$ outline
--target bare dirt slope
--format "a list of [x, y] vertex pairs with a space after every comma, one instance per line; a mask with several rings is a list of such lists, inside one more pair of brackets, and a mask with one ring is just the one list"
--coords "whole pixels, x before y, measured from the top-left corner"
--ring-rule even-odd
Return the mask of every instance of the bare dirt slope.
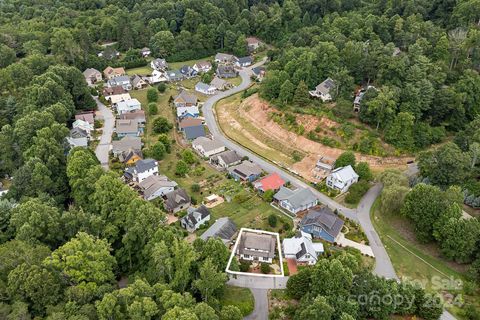
[[[243, 129], [243, 133], [251, 143], [271, 151], [273, 145], [267, 145], [258, 137], [254, 136], [241, 122], [247, 121], [260, 131], [267, 137], [276, 141], [275, 146], [276, 152], [294, 149], [306, 155], [301, 161], [293, 164], [291, 169], [306, 179], [312, 181], [318, 181], [313, 170], [318, 159], [323, 156], [324, 157], [335, 159], [346, 150], [338, 148], [329, 147], [292, 132], [270, 119], [271, 112], [276, 111], [267, 102], [259, 98], [258, 95], [252, 95], [235, 108], [223, 107], [220, 110], [221, 116], [218, 118], [231, 119], [221, 125], [226, 125], [233, 126], [237, 129]], [[403, 166], [413, 157], [383, 157], [364, 155], [356, 152], [357, 161], [363, 161], [368, 163], [373, 170], [383, 170], [387, 168], [395, 168]], [[319, 126], [323, 128], [329, 128], [339, 125], [335, 122], [326, 118], [319, 118], [307, 115], [302, 115], [297, 117], [297, 121], [303, 125], [307, 131], [312, 130]], [[241, 117], [243, 121], [236, 121]]]

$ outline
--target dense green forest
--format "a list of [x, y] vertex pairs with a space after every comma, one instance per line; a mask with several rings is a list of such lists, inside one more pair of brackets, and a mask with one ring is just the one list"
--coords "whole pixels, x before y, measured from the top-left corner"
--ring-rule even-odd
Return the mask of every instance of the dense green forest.
[[[0, 3], [0, 176], [13, 176], [8, 196], [0, 201], [0, 319], [143, 319], [234, 320], [243, 318], [238, 308], [218, 303], [227, 278], [224, 271], [229, 252], [220, 240], [197, 241], [190, 245], [164, 224], [165, 214], [161, 209], [143, 200], [112, 173], [103, 171], [93, 153], [84, 149], [69, 151], [64, 139], [68, 134], [67, 124], [76, 111], [96, 107], [81, 71], [90, 66], [102, 70], [106, 65], [131, 67], [147, 64], [138, 54], [140, 47], [149, 46], [155, 56], [180, 61], [209, 56], [218, 51], [246, 54], [245, 37], [253, 34], [277, 48], [270, 51], [268, 75], [261, 87], [262, 95], [280, 105], [285, 102], [300, 106], [309, 104], [307, 91], [329, 76], [338, 83], [337, 104], [351, 106], [352, 93], [358, 84], [373, 83], [379, 91], [368, 91], [359, 117], [364, 122], [385, 131], [385, 139], [401, 150], [410, 151], [441, 141], [448, 132], [458, 132], [454, 152], [466, 154], [456, 165], [457, 173], [468, 166], [468, 180], [475, 186], [480, 138], [478, 120], [480, 109], [480, 31], [480, 4], [477, 0], [461, 1], [397, 1], [324, 0], [250, 1], [216, 0], [173, 1], [95, 0], [5, 0]], [[290, 284], [291, 294], [307, 307], [305, 312], [294, 312], [295, 319], [309, 319], [321, 309], [325, 312], [322, 319], [382, 318], [394, 313], [419, 315], [434, 320], [442, 310], [437, 304], [429, 304], [423, 290], [390, 282], [359, 270], [359, 259], [346, 255], [325, 260], [313, 271], [304, 272]], [[388, 306], [361, 305], [335, 298], [368, 294], [372, 288], [415, 298], [416, 306], [392, 308]], [[428, 165], [434, 153], [424, 155], [422, 175], [443, 188], [458, 183], [459, 176], [449, 175], [442, 180], [433, 180], [443, 167]], [[454, 259], [469, 262], [475, 258], [471, 240], [467, 242], [466, 256], [455, 255], [446, 241], [444, 251]], [[97, 53], [114, 49], [122, 52], [121, 60], [100, 58]], [[128, 278], [129, 287], [120, 289], [118, 284]], [[344, 274], [342, 281], [323, 281]], [[403, 52], [398, 56], [391, 56], [395, 46]], [[299, 288], [308, 288], [309, 294], [298, 293]], [[101, 44], [115, 42], [107, 49]]]

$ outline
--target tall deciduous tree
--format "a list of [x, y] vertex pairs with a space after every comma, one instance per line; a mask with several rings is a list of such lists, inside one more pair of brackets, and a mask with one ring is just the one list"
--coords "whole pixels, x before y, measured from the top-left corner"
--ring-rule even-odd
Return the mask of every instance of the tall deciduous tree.
[[212, 259], [208, 257], [203, 263], [199, 271], [199, 278], [193, 282], [194, 287], [200, 291], [202, 298], [207, 303], [211, 297], [214, 296], [215, 292], [223, 288], [226, 282], [227, 278], [226, 274], [221, 271], [217, 271]]

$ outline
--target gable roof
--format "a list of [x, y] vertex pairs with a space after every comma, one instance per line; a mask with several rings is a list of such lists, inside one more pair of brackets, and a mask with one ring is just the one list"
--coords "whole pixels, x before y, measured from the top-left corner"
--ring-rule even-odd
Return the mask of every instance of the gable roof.
[[234, 222], [227, 217], [223, 217], [216, 220], [214, 224], [203, 233], [200, 237], [201, 239], [206, 240], [212, 237], [217, 237], [225, 241], [228, 241], [232, 239], [233, 235], [237, 232], [237, 228]]
[[262, 173], [262, 169], [256, 164], [247, 160], [245, 160], [240, 163], [240, 164], [230, 167], [228, 170], [230, 174], [236, 174], [241, 177], [245, 179], [253, 175], [259, 175]]
[[198, 126], [203, 125], [203, 120], [194, 118], [187, 117], [180, 120], [179, 124], [179, 128], [184, 129], [190, 127]]
[[198, 99], [197, 96], [185, 90], [182, 90], [174, 99], [174, 103], [180, 103], [193, 104], [197, 104]]
[[295, 208], [310, 204], [318, 200], [317, 198], [309, 188], [300, 188], [293, 190], [287, 188], [282, 186], [278, 192], [274, 195], [274, 199], [281, 201], [287, 201]]
[[76, 114], [75, 117], [76, 120], [81, 120], [89, 123], [90, 124], [94, 124], [94, 113], [92, 112], [86, 112], [88, 113], [84, 113]]
[[134, 133], [136, 134], [138, 131], [138, 123], [137, 121], [129, 120], [125, 120], [119, 119], [117, 120], [116, 121], [116, 132], [121, 134]]
[[101, 75], [101, 72], [96, 69], [92, 68], [87, 68], [83, 73], [83, 74], [85, 78], [89, 78], [93, 76]]
[[264, 191], [271, 190], [276, 190], [283, 186], [285, 182], [280, 176], [278, 173], [274, 172], [261, 179], [256, 182], [255, 183], [255, 188], [260, 188]]
[[166, 72], [167, 76], [170, 78], [184, 78], [184, 76], [181, 72], [180, 70], [170, 70]]
[[149, 198], [157, 191], [162, 188], [175, 187], [177, 186], [177, 182], [169, 180], [166, 176], [162, 175], [151, 175], [141, 182], [140, 181], [139, 186], [143, 191], [143, 193], [146, 198]]
[[284, 238], [283, 243], [284, 255], [291, 255], [295, 253], [296, 259], [300, 259], [307, 253], [315, 260], [317, 260], [317, 252], [323, 252], [323, 244], [319, 243], [313, 243], [311, 235], [300, 230], [294, 237], [290, 238]]
[[130, 83], [130, 77], [126, 75], [122, 75], [120, 76], [116, 76], [110, 80], [108, 81], [111, 83]]
[[239, 161], [242, 159], [234, 150], [228, 150], [214, 156], [213, 158], [217, 159], [220, 158], [228, 165]]
[[229, 65], [218, 65], [217, 70], [217, 74], [236, 74], [236, 72], [233, 66]]
[[224, 145], [220, 142], [219, 141], [210, 139], [206, 137], [199, 137], [194, 140], [193, 139], [192, 146], [198, 145], [196, 146], [201, 146], [205, 152], [209, 152], [209, 151], [217, 149], [223, 147]]
[[140, 76], [136, 75], [135, 74], [131, 81], [132, 85], [135, 86], [136, 86], [141, 83], [141, 82], [146, 83]]
[[193, 106], [189, 107], [177, 107], [177, 118], [179, 118], [184, 117], [184, 116], [189, 114], [193, 116], [198, 116], [199, 114], [199, 110], [197, 106]]
[[102, 94], [105, 96], [116, 95], [124, 94], [128, 92], [121, 86], [114, 86], [112, 87], [105, 87]]
[[126, 136], [121, 139], [116, 141], [112, 141], [112, 145], [114, 150], [118, 152], [122, 152], [127, 151], [130, 149], [137, 150], [141, 150], [141, 144], [142, 146], [141, 137], [136, 137]]
[[125, 74], [125, 71], [123, 67], [119, 67], [115, 68], [109, 66], [102, 72], [106, 75], [121, 74]]
[[156, 160], [149, 158], [145, 159], [144, 159], [137, 161], [134, 167], [136, 168], [137, 173], [142, 173], [147, 171], [153, 169], [158, 166], [158, 162]]
[[143, 155], [141, 151], [140, 150], [131, 148], [131, 149], [128, 150], [121, 153], [119, 157], [119, 160], [124, 163], [127, 162], [134, 157], [137, 156], [141, 159], [143, 158]]
[[219, 78], [216, 75], [213, 80], [210, 83], [210, 85], [218, 89], [223, 89], [228, 82], [226, 80]]
[[190, 198], [187, 193], [184, 189], [179, 188], [165, 195], [165, 200], [164, 204], [165, 206], [168, 210], [172, 210], [176, 208], [181, 205], [185, 204], [190, 203]]
[[146, 121], [145, 117], [145, 113], [144, 110], [134, 110], [134, 111], [121, 114], [119, 117], [124, 120], [135, 120], [138, 122], [144, 122]]
[[316, 91], [320, 92], [323, 94], [329, 94], [330, 90], [335, 87], [335, 83], [334, 82], [331, 78], [328, 78], [325, 80], [316, 87]]
[[187, 215], [186, 215], [181, 219], [185, 222], [191, 227], [193, 227], [199, 222], [209, 216], [210, 216], [210, 212], [208, 208], [206, 206], [202, 205], [201, 206], [197, 208], [189, 207], [187, 210]]
[[168, 67], [168, 64], [165, 59], [157, 58], [152, 61], [153, 65], [157, 68], [164, 68]]
[[205, 136], [205, 129], [203, 125], [202, 123], [202, 125], [186, 127], [184, 130], [185, 136], [187, 140], [192, 140], [196, 138], [201, 136]]
[[246, 38], [247, 44], [251, 45], [260, 43], [261, 42], [258, 38], [254, 37], [248, 37]]
[[349, 181], [353, 179], [358, 179], [359, 177], [357, 173], [354, 170], [351, 165], [346, 166], [338, 168], [332, 171], [331, 175], [334, 179], [338, 181], [345, 182]]
[[310, 209], [304, 217], [300, 223], [301, 227], [309, 225], [315, 225], [320, 226], [329, 234], [333, 237], [336, 238], [341, 231], [344, 224], [344, 221], [334, 214], [332, 210], [328, 206], [324, 206], [319, 209]]
[[200, 62], [196, 62], [195, 65], [200, 68], [211, 68], [212, 65], [211, 64], [209, 61], [198, 61]]
[[[239, 249], [240, 254], [245, 254], [257, 256], [272, 258], [275, 256], [275, 249], [276, 239], [275, 235], [258, 233], [254, 232], [245, 231], [241, 234], [241, 238], [239, 244]], [[253, 248], [255, 250], [249, 250]], [[262, 251], [256, 251], [260, 249]]]
[[237, 62], [240, 64], [248, 63], [252, 63], [253, 61], [252, 57], [250, 56], [247, 56], [243, 57], [237, 58]]
[[78, 127], [77, 127], [70, 130], [70, 137], [75, 138], [84, 138], [88, 137], [88, 133], [84, 130]]
[[259, 75], [263, 72], [265, 72], [265, 67], [261, 66], [256, 67], [252, 68], [252, 72], [256, 75], [258, 76]]
[[225, 61], [230, 60], [230, 61], [234, 59], [235, 57], [234, 55], [223, 53], [217, 53], [215, 56], [215, 60]]
[[195, 86], [195, 89], [198, 91], [208, 91], [211, 87], [212, 89], [212, 86], [208, 84], [202, 82], [198, 82]]

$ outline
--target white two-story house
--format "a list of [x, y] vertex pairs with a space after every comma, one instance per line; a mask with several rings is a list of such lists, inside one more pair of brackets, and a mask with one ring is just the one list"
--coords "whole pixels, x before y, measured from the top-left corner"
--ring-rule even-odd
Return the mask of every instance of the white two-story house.
[[153, 175], [158, 175], [158, 162], [153, 159], [144, 159], [142, 160], [138, 160], [135, 164], [135, 166], [130, 167], [126, 169], [124, 175], [127, 180], [131, 180], [140, 183], [149, 177]]
[[327, 177], [326, 182], [327, 187], [338, 190], [342, 193], [346, 192], [352, 184], [358, 182], [359, 177], [350, 164], [347, 166], [338, 168], [332, 171], [330, 175]]

